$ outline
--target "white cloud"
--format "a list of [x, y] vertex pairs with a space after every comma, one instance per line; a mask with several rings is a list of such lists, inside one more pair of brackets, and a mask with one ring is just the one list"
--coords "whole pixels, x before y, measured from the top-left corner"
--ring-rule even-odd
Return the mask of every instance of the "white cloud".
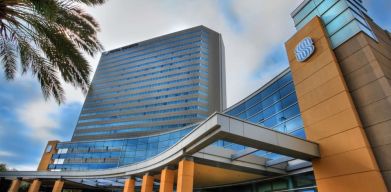
[[58, 118], [59, 112], [59, 107], [56, 103], [51, 100], [46, 101], [40, 98], [29, 103], [17, 110], [19, 121], [25, 124], [27, 128], [25, 131], [26, 134], [33, 139], [44, 142], [45, 144], [48, 140], [52, 140], [58, 137], [54, 133], [59, 126], [59, 122]]
[[79, 103], [83, 103], [85, 99], [85, 96], [80, 89], [74, 87], [73, 85], [66, 83], [62, 82], [64, 83], [62, 83], [65, 94], [65, 98], [66, 100], [64, 104], [67, 104], [75, 102]]
[[37, 163], [27, 164], [19, 164], [7, 163], [7, 169], [11, 170], [15, 170], [13, 169], [20, 171], [36, 171], [37, 169]]
[[8, 151], [0, 150], [0, 157], [4, 157], [2, 158], [7, 157], [12, 157], [16, 155], [16, 154], [13, 153]]
[[[228, 104], [231, 105], [258, 88], [273, 75], [282, 69], [274, 69], [277, 71], [267, 72], [261, 75], [254, 74], [254, 70], [271, 63], [262, 63], [262, 60], [270, 53], [271, 49], [285, 42], [294, 32], [293, 23], [289, 13], [303, 0], [292, 0], [288, 1], [284, 0], [263, 1], [255, 0], [233, 0], [232, 10], [243, 28], [242, 32], [238, 33], [233, 29], [231, 24], [222, 13], [218, 0], [205, 0], [189, 1], [169, 0], [165, 1], [155, 0], [145, 1], [129, 0], [127, 1], [109, 1], [103, 6], [88, 9], [96, 18], [101, 25], [102, 30], [99, 36], [107, 50], [122, 46], [191, 27], [199, 25], [204, 25], [222, 34], [224, 41], [226, 50], [227, 82], [227, 88]], [[90, 62], [98, 63], [97, 58]]]

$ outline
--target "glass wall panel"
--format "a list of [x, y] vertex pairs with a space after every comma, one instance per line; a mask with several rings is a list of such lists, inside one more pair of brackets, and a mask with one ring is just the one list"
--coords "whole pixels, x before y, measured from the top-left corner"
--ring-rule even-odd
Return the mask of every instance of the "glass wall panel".
[[[305, 139], [305, 135], [303, 129], [303, 124], [297, 100], [295, 89], [293, 83], [292, 75], [290, 71], [285, 71], [272, 81], [252, 95], [253, 96], [241, 101], [238, 105], [227, 110], [225, 113], [275, 130], [285, 133], [291, 134]], [[253, 154], [272, 159], [281, 158], [281, 155], [260, 151]], [[228, 145], [221, 145], [223, 147], [235, 150], [243, 150], [247, 147], [241, 146], [236, 146], [231, 143], [225, 143]], [[218, 146], [219, 142], [216, 143]]]
[[[192, 130], [197, 125], [193, 125], [185, 129], [164, 134], [153, 136], [129, 139], [102, 141], [81, 142], [67, 143], [59, 143], [56, 148], [66, 153], [59, 153], [51, 156], [55, 163], [50, 165], [50, 169], [55, 170], [77, 170], [100, 169], [111, 168], [142, 161], [157, 155], [172, 146]], [[84, 163], [86, 162], [95, 162], [93, 163]]]
[[305, 172], [307, 173], [295, 174], [297, 175], [288, 176], [272, 179], [265, 180], [263, 181], [253, 182], [246, 184], [232, 186], [210, 189], [202, 189], [195, 192], [289, 192], [317, 192], [315, 180], [313, 172]]
[[[303, 2], [304, 3], [308, 3], [300, 9], [302, 10], [298, 10], [294, 13], [293, 17], [297, 30], [299, 30], [307, 24], [311, 20], [315, 17], [319, 16], [323, 22], [326, 28], [330, 38], [333, 48], [337, 47], [358, 33], [363, 32], [375, 40], [377, 40], [371, 28], [365, 19], [364, 15], [367, 11], [363, 6], [361, 1], [349, 0], [312, 0]], [[364, 27], [351, 27], [353, 26], [346, 27], [348, 24], [358, 22]], [[335, 37], [333, 37], [335, 33], [339, 33]], [[349, 33], [345, 30], [349, 29]], [[338, 31], [344, 31], [340, 33]]]

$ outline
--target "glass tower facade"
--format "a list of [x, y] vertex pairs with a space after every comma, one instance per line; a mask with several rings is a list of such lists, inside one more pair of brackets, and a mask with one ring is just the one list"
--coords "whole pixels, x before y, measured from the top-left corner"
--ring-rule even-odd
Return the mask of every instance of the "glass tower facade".
[[[305, 139], [305, 135], [303, 123], [293, 82], [292, 76], [290, 70], [287, 69], [257, 91], [238, 103], [226, 110], [226, 114], [237, 117], [250, 122], [285, 133], [290, 134]], [[246, 150], [245, 146], [240, 145], [225, 141], [218, 141], [215, 145], [239, 151]], [[259, 150], [260, 151], [254, 151], [253, 154], [271, 159], [275, 159], [282, 158], [282, 155]]]
[[312, 19], [316, 16], [319, 16], [323, 22], [326, 30], [330, 38], [331, 43], [334, 49], [351, 38], [360, 32], [364, 32], [371, 37], [376, 40], [376, 38], [370, 26], [366, 20], [366, 15], [367, 11], [362, 4], [362, 0], [307, 0], [291, 14], [295, 23], [297, 30], [299, 30], [303, 27]]
[[54, 163], [48, 167], [52, 170], [79, 170], [112, 168], [141, 161], [156, 155], [170, 147], [193, 128], [195, 124], [203, 120], [216, 111], [223, 111], [225, 107], [224, 47], [221, 35], [203, 26], [193, 28], [155, 38], [103, 53], [93, 79], [91, 87], [84, 104], [71, 141], [57, 144], [58, 153], [53, 156]]
[[[215, 102], [217, 97], [211, 97], [220, 94], [220, 88], [216, 89], [215, 85], [209, 83], [210, 74], [220, 76], [219, 70], [210, 69], [210, 62], [222, 69], [222, 63], [210, 58], [210, 53], [214, 57], [218, 56], [209, 44], [219, 43], [219, 36], [212, 31], [202, 27], [196, 28], [134, 44], [118, 49], [103, 53], [92, 83], [92, 88], [87, 97], [73, 136], [72, 141], [91, 140], [98, 138], [112, 139], [117, 138], [126, 138], [136, 136], [142, 136], [170, 131], [181, 128], [204, 119], [210, 114], [223, 108], [223, 105], [208, 105]], [[218, 93], [210, 93], [209, 89], [218, 91]]]

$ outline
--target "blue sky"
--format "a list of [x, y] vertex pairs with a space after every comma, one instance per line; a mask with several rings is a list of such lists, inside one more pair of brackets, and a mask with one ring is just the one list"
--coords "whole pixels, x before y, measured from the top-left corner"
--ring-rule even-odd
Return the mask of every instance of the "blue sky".
[[[266, 2], [255, 1], [223, 0], [210, 1], [204, 0], [181, 2], [170, 0], [163, 3], [156, 1], [152, 4], [139, 1], [128, 1], [127, 3], [112, 1], [101, 7], [88, 9], [97, 19], [101, 23], [102, 31], [99, 37], [107, 49], [111, 49], [128, 44], [178, 30], [202, 24], [222, 33], [226, 47], [227, 65], [228, 103], [233, 104], [259, 87], [275, 75], [288, 66], [283, 44], [295, 31], [289, 14], [300, 1], [275, 0]], [[4, 76], [0, 71], [0, 163], [6, 163], [11, 167], [21, 170], [35, 170], [47, 140], [57, 140], [66, 141], [70, 139], [82, 106], [84, 98], [82, 94], [68, 85], [66, 86], [67, 102], [60, 106], [51, 100], [43, 101], [38, 82], [28, 74], [13, 81], [5, 81]], [[391, 0], [364, 0], [370, 16], [382, 26], [391, 31]], [[96, 65], [99, 58], [90, 58], [91, 64]], [[138, 19], [141, 14], [146, 22], [140, 23]], [[123, 25], [129, 22], [133, 25]], [[131, 7], [137, 7], [133, 11]]]

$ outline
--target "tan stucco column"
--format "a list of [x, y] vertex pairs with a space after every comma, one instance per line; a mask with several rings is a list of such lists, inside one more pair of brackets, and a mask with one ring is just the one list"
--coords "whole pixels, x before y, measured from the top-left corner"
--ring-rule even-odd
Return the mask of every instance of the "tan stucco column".
[[52, 192], [61, 192], [63, 188], [64, 185], [64, 181], [62, 180], [56, 180], [53, 188]]
[[135, 179], [133, 178], [129, 178], [125, 180], [125, 182], [123, 192], [134, 192], [135, 190]]
[[150, 175], [148, 174], [150, 173], [148, 173], [144, 175], [142, 179], [142, 183], [141, 192], [151, 192], [153, 191], [153, 187], [154, 177]]
[[194, 161], [185, 159], [179, 162], [178, 174], [177, 185], [177, 192], [191, 192], [193, 191], [194, 173]]
[[[307, 139], [318, 143], [320, 147], [321, 157], [312, 161], [318, 191], [323, 192], [342, 192], [346, 191], [363, 192], [386, 192], [387, 189], [368, 141], [360, 119], [341, 70], [340, 65], [335, 55], [330, 43], [327, 32], [320, 18], [316, 17], [300, 30], [286, 44], [287, 51], [296, 92]], [[297, 45], [305, 45], [300, 43], [305, 38], [310, 38], [313, 40], [315, 51], [311, 57], [302, 62], [298, 61], [295, 54]]]
[[9, 189], [8, 192], [18, 192], [20, 185], [22, 180], [19, 178], [14, 180], [13, 180]]
[[161, 175], [160, 185], [159, 192], [173, 192], [174, 182], [175, 173], [174, 171], [169, 169], [170, 168], [166, 168], [162, 170]]
[[28, 192], [39, 192], [39, 190], [41, 185], [41, 181], [39, 179], [35, 179], [30, 185]]

